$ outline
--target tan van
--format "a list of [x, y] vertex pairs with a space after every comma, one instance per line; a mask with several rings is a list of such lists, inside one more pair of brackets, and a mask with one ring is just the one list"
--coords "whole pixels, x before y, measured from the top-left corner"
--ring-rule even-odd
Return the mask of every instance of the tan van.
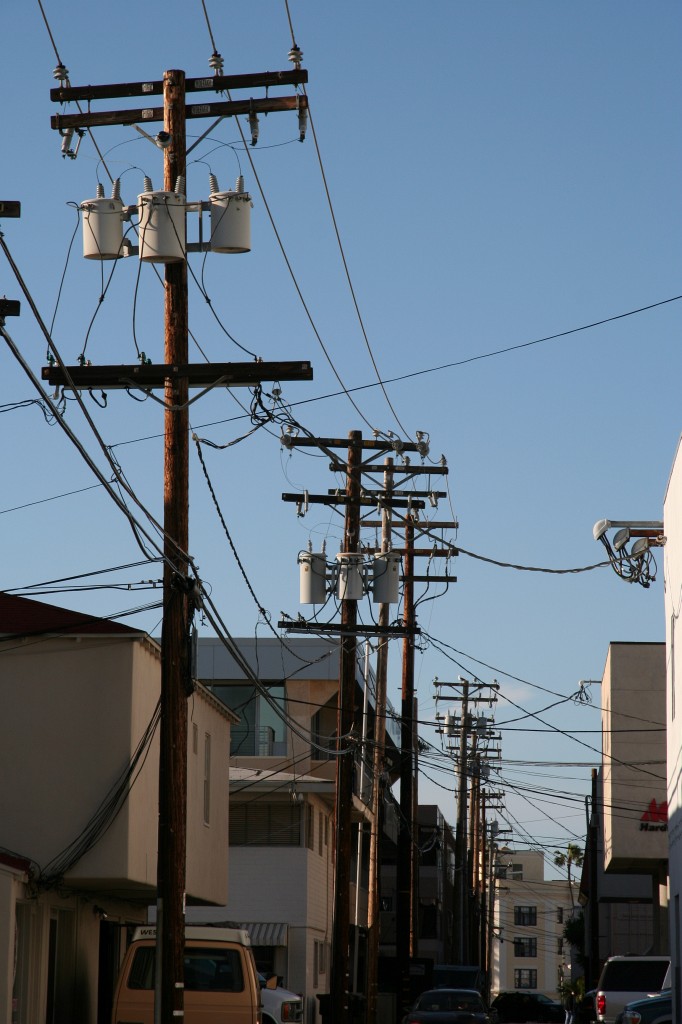
[[[187, 927], [185, 934], [184, 977], [184, 1024], [261, 1024], [260, 989], [248, 932], [237, 928]], [[154, 989], [156, 928], [152, 926], [137, 927], [122, 964], [115, 995], [112, 1024], [154, 1024]]]

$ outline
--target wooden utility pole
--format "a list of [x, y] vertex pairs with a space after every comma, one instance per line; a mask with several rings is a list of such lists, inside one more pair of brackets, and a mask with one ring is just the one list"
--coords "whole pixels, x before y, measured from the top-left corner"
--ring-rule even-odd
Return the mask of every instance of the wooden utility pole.
[[[396, 948], [398, 976], [402, 986], [397, 1007], [397, 1020], [401, 1020], [407, 1007], [410, 994], [409, 981], [413, 939], [412, 899], [413, 895], [413, 866], [412, 847], [414, 842], [413, 783], [414, 760], [413, 743], [414, 661], [414, 640], [406, 633], [403, 643], [401, 707], [400, 796], [400, 817], [398, 833], [396, 880]], [[413, 582], [414, 560], [414, 519], [409, 513], [405, 520], [404, 580], [403, 601], [403, 623], [407, 630], [414, 626], [414, 589]]]
[[[75, 388], [163, 388], [165, 399], [164, 428], [164, 595], [161, 650], [161, 692], [157, 885], [157, 940], [155, 1024], [173, 1024], [184, 1016], [184, 919], [186, 864], [187, 743], [187, 698], [191, 689], [189, 639], [192, 616], [188, 557], [189, 455], [189, 425], [188, 402], [190, 386], [253, 385], [266, 380], [311, 380], [312, 370], [309, 363], [206, 364], [198, 367], [188, 364], [188, 307], [186, 258], [165, 264], [164, 364], [158, 365], [64, 367], [53, 364], [42, 369], [42, 377], [53, 385]], [[185, 93], [307, 82], [307, 72], [299, 70], [259, 75], [187, 79], [183, 70], [168, 70], [161, 81], [85, 87], [61, 86], [51, 92], [51, 100], [61, 103], [84, 99], [91, 100], [124, 96], [163, 95], [163, 107], [58, 115], [52, 118], [52, 127], [61, 130], [162, 120], [170, 142], [164, 153], [164, 190], [173, 194], [186, 169], [186, 117], [230, 116], [256, 109], [260, 112], [308, 107], [306, 96], [193, 105], [188, 112], [185, 105]], [[211, 243], [188, 244], [185, 251], [208, 251]]]
[[[455, 844], [454, 927], [454, 960], [456, 964], [468, 964], [472, 955], [478, 956], [479, 941], [474, 928], [469, 929], [470, 909], [470, 894], [475, 887], [475, 870], [481, 847], [480, 830], [485, 828], [485, 819], [479, 824], [478, 798], [474, 794], [472, 785], [471, 838], [471, 852], [467, 856], [467, 788], [468, 766], [468, 738], [470, 730], [469, 705], [485, 699], [490, 705], [496, 701], [499, 685], [496, 681], [488, 685], [477, 680], [472, 683], [461, 675], [457, 683], [434, 680], [436, 686], [456, 689], [460, 694], [459, 699], [461, 706], [459, 749], [457, 758], [459, 774]], [[487, 741], [493, 737], [486, 726], [481, 733], [482, 723], [478, 722], [473, 747], [476, 769], [480, 770], [481, 757], [487, 758], [500, 752], [487, 747]], [[484, 748], [478, 748], [479, 739], [485, 742]]]
[[481, 793], [480, 838], [480, 858], [479, 869], [480, 903], [479, 955], [479, 963], [484, 972], [487, 980], [488, 975], [487, 956], [487, 863], [488, 853], [486, 811], [486, 793], [483, 789]]
[[598, 774], [597, 769], [592, 769], [591, 790], [591, 809], [588, 832], [589, 842], [588, 853], [589, 879], [589, 914], [588, 983], [593, 986], [597, 986], [599, 971], [601, 966], [599, 944], [600, 923], [598, 881], [598, 852], [599, 830], [598, 797]]
[[[161, 948], [156, 960], [160, 968], [160, 1022], [172, 1021], [184, 1012], [184, 917], [186, 858], [187, 743], [188, 645], [189, 617], [185, 582], [187, 575], [189, 481], [188, 384], [186, 377], [166, 381], [165, 392], [164, 475], [164, 599], [161, 646], [161, 701], [159, 785], [157, 927]], [[165, 266], [165, 364], [182, 366], [188, 363], [188, 309], [186, 260], [182, 260]], [[170, 145], [164, 154], [164, 190], [174, 193], [178, 177], [185, 174], [186, 153], [184, 72], [172, 69], [164, 74], [164, 127], [170, 136]]]
[[479, 777], [480, 765], [480, 757], [478, 753], [478, 734], [474, 732], [471, 745], [471, 794], [469, 804], [469, 840], [467, 886], [468, 932], [468, 955], [467, 962], [476, 964], [478, 955], [478, 940], [477, 936], [478, 916], [478, 909], [476, 903], [478, 890], [477, 869], [478, 847], [478, 830], [480, 807], [479, 795], [480, 791]]
[[[374, 1024], [377, 1016], [378, 974], [380, 935], [380, 911], [379, 866], [381, 815], [383, 792], [382, 778], [384, 769], [386, 730], [387, 673], [388, 669], [388, 638], [379, 638], [377, 656], [374, 732], [374, 747], [372, 761], [372, 782], [368, 895], [368, 916], [367, 985], [366, 1024]], [[382, 531], [381, 552], [389, 552], [391, 531], [391, 512], [388, 504], [382, 509]], [[393, 487], [393, 458], [385, 458], [384, 491], [389, 498]], [[382, 603], [379, 610], [378, 622], [381, 627], [388, 626], [390, 619], [390, 604]]]
[[[339, 750], [345, 748], [346, 752], [337, 756], [336, 771], [336, 873], [332, 935], [331, 1008], [331, 1024], [344, 1024], [349, 1015], [349, 965], [351, 834], [351, 817], [353, 790], [354, 757], [350, 735], [354, 724], [354, 714], [356, 671], [356, 649], [357, 599], [343, 599], [341, 612], [340, 659], [340, 679], [337, 723], [337, 742]], [[349, 438], [346, 483], [346, 501], [344, 536], [344, 553], [356, 554], [359, 549], [362, 440], [361, 431], [350, 431]]]
[[468, 872], [467, 867], [467, 773], [468, 715], [469, 681], [462, 678], [461, 716], [460, 723], [458, 801], [455, 843], [455, 880], [454, 901], [455, 933], [455, 964], [466, 964], [468, 960], [467, 889]]

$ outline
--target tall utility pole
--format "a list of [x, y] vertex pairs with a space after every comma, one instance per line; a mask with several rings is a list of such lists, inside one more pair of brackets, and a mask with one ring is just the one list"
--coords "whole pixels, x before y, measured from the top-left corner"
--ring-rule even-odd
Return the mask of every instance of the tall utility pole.
[[[349, 1013], [350, 867], [354, 761], [352, 749], [337, 758], [336, 827], [336, 858], [329, 1011], [329, 1024], [346, 1024]], [[349, 435], [347, 460], [345, 464], [335, 455], [329, 467], [335, 472], [346, 471], [346, 494], [340, 495], [336, 489], [325, 495], [285, 493], [282, 500], [303, 504], [345, 505], [344, 554], [351, 557], [347, 568], [351, 573], [353, 556], [361, 557], [369, 553], [365, 548], [361, 553], [359, 536], [361, 525], [369, 525], [361, 520], [361, 508], [376, 508], [378, 502], [385, 508], [423, 508], [425, 503], [408, 497], [394, 497], [392, 493], [369, 491], [362, 486], [362, 473], [376, 473], [378, 468], [371, 461], [381, 453], [393, 450], [393, 442], [378, 439], [364, 440], [360, 431], [352, 431]], [[341, 624], [304, 623], [300, 621], [282, 620], [277, 625], [292, 632], [337, 633], [341, 639], [341, 652], [338, 724], [338, 741], [341, 747], [350, 747], [349, 734], [355, 725], [354, 700], [356, 661], [356, 638], [361, 634], [381, 637], [404, 636], [405, 628], [388, 626], [388, 614], [384, 623], [377, 626], [357, 626], [357, 597], [342, 597]], [[317, 447], [326, 452], [342, 446], [342, 440], [331, 438], [313, 438], [286, 435], [281, 439], [286, 446]], [[404, 443], [401, 451], [420, 451], [418, 444]], [[362, 455], [366, 451], [373, 453], [365, 462]]]
[[[184, 553], [188, 551], [189, 457], [188, 382], [186, 376], [165, 381], [164, 482], [164, 599], [161, 648], [161, 692], [157, 897], [161, 946], [157, 951], [157, 965], [161, 967], [159, 980], [160, 1010], [159, 1020], [164, 1022], [182, 1014], [184, 1003], [184, 911], [186, 863], [187, 737], [187, 699], [190, 667], [188, 663], [188, 635], [190, 626], [185, 582], [189, 571]], [[165, 363], [185, 367], [188, 361], [188, 316], [186, 260], [165, 266]], [[164, 74], [164, 127], [170, 136], [170, 145], [164, 155], [164, 189], [173, 193], [179, 176], [185, 174], [186, 154], [185, 129], [185, 74], [173, 69]]]
[[469, 722], [468, 707], [469, 681], [462, 678], [461, 716], [460, 721], [458, 801], [455, 843], [455, 879], [454, 902], [455, 932], [455, 964], [467, 964], [468, 927], [467, 922], [468, 897], [467, 888], [467, 761], [468, 727]]
[[[368, 895], [368, 912], [367, 989], [366, 1018], [367, 1024], [375, 1024], [377, 1013], [378, 974], [380, 935], [380, 911], [379, 866], [381, 815], [383, 791], [382, 781], [385, 757], [387, 680], [388, 666], [388, 638], [380, 637], [378, 642], [376, 680], [372, 785], [370, 825], [370, 841]], [[381, 552], [388, 553], [390, 546], [391, 515], [390, 506], [386, 505], [382, 511], [382, 529]], [[393, 459], [388, 456], [385, 460], [384, 479], [384, 490], [387, 496], [391, 494], [393, 486]], [[390, 605], [384, 601], [380, 606], [378, 620], [380, 628], [388, 627], [390, 616]]]
[[471, 753], [469, 759], [471, 766], [471, 793], [469, 803], [469, 827], [467, 886], [467, 897], [468, 901], [467, 914], [468, 921], [467, 962], [472, 963], [477, 963], [478, 951], [477, 928], [478, 922], [476, 900], [478, 891], [477, 880], [477, 862], [478, 826], [480, 810], [480, 788], [479, 783], [480, 757], [478, 751], [478, 733], [474, 731], [471, 744]]
[[[469, 706], [484, 700], [491, 705], [495, 702], [499, 684], [495, 682], [488, 684], [476, 680], [471, 682], [460, 675], [458, 683], [452, 683], [434, 680], [434, 685], [439, 688], [444, 687], [455, 689], [460, 694], [457, 698], [461, 704], [459, 746], [457, 758], [459, 775], [455, 848], [454, 925], [454, 963], [467, 964], [472, 953], [478, 956], [478, 941], [469, 932], [469, 905], [473, 879], [473, 867], [476, 847], [472, 845], [471, 860], [467, 855], [467, 812], [468, 740], [470, 729]], [[478, 731], [481, 723], [477, 723], [476, 744], [480, 738], [487, 740], [494, 737], [483, 721], [483, 732]], [[485, 823], [477, 827], [472, 807], [472, 826], [470, 830], [473, 840], [477, 828], [485, 828]], [[475, 746], [473, 752], [488, 757], [500, 751], [480, 750]], [[443, 699], [440, 691], [436, 699]], [[476, 759], [480, 764], [480, 755]]]
[[[336, 843], [337, 857], [332, 941], [331, 980], [330, 992], [333, 1017], [341, 1021], [347, 1020], [349, 1013], [348, 996], [350, 912], [351, 823], [354, 759], [350, 751], [338, 755], [336, 767]], [[350, 746], [350, 736], [354, 723], [356, 659], [357, 600], [343, 599], [341, 612], [340, 659], [340, 675], [337, 740], [340, 748]], [[346, 482], [346, 502], [344, 536], [344, 553], [355, 554], [359, 551], [362, 438], [361, 431], [351, 431], [349, 435]]]
[[[299, 507], [308, 504], [346, 505], [346, 523], [349, 503], [370, 508], [382, 507], [382, 520], [378, 522], [358, 518], [358, 526], [382, 528], [382, 552], [390, 551], [390, 534], [395, 528], [387, 514], [388, 510], [402, 508], [406, 510], [405, 522], [413, 523], [413, 513], [425, 507], [424, 497], [434, 499], [445, 495], [430, 491], [394, 490], [387, 485], [388, 473], [385, 469], [383, 490], [361, 486], [362, 474], [376, 474], [379, 468], [371, 462], [379, 453], [397, 450], [392, 440], [362, 440], [360, 432], [352, 432], [348, 462], [344, 465], [338, 457], [332, 456], [331, 469], [336, 472], [345, 470], [347, 478], [346, 492], [341, 496], [336, 489], [325, 495], [283, 493], [282, 500], [295, 502]], [[349, 893], [346, 877], [350, 877], [342, 861], [348, 854], [344, 843], [337, 842], [337, 864], [334, 901], [335, 917], [333, 929], [334, 945], [343, 948], [333, 949], [330, 1008], [330, 1024], [346, 1024], [344, 1017], [345, 998], [339, 987], [344, 983], [349, 963], [348, 951]], [[334, 632], [344, 638], [346, 634], [376, 636], [385, 642], [388, 638], [418, 633], [412, 609], [399, 627], [388, 626], [389, 612], [386, 604], [377, 626], [360, 626], [343, 616], [341, 624], [306, 623], [299, 620], [282, 620], [277, 625], [292, 632]], [[410, 824], [413, 818], [412, 751], [415, 746], [412, 724], [415, 714], [410, 704], [409, 714], [403, 716], [403, 735], [408, 724], [409, 736], [402, 736], [401, 744], [409, 759], [406, 773], [407, 785], [401, 782], [401, 797], [409, 801], [407, 819]], [[456, 578], [437, 576], [415, 577], [412, 572], [412, 559], [416, 553], [412, 541], [403, 549], [392, 549], [394, 554], [402, 554], [405, 560], [402, 580], [406, 586], [419, 579], [435, 582], [456, 582]], [[446, 475], [447, 467], [411, 466], [406, 458], [405, 463], [397, 466], [389, 459], [391, 484], [395, 474], [401, 474], [405, 483], [421, 474]], [[333, 438], [312, 438], [284, 435], [281, 440], [286, 447], [317, 447], [329, 454], [329, 449], [340, 448], [343, 442]], [[404, 973], [406, 979], [409, 973], [409, 942], [412, 929], [411, 912], [411, 894], [408, 875], [407, 889], [398, 903], [403, 906], [407, 921], [408, 961]], [[350, 832], [351, 804], [337, 791], [336, 815], [342, 835], [346, 820]], [[376, 978], [377, 948], [375, 956], [370, 950], [367, 988], [376, 1001]], [[359, 487], [350, 494], [351, 451], [355, 445], [358, 451], [357, 474]], [[374, 909], [368, 910], [368, 921], [375, 921], [378, 913], [378, 881], [376, 877], [371, 891]], [[401, 453], [416, 452], [425, 455], [423, 443], [400, 443], [397, 448]], [[439, 550], [435, 547], [417, 553], [431, 557], [448, 557], [457, 552], [451, 549]], [[376, 727], [385, 726], [385, 711], [377, 696], [376, 718], [381, 721]], [[404, 835], [408, 858], [411, 853], [412, 825]], [[362, 557], [376, 552], [376, 548], [362, 546]], [[373, 453], [363, 461], [360, 454], [366, 450]], [[382, 642], [382, 659], [386, 657], [386, 643]], [[385, 677], [385, 666], [382, 660], [381, 674]], [[374, 839], [377, 857], [378, 833]], [[432, 523], [424, 523], [424, 529], [432, 527]], [[360, 546], [347, 550], [360, 552]], [[370, 938], [378, 941], [377, 932]], [[351, 765], [350, 754], [344, 754]], [[375, 789], [377, 784], [375, 761]]]
[[[224, 364], [193, 367], [188, 364], [188, 307], [186, 258], [165, 265], [164, 366], [111, 366], [45, 367], [42, 376], [53, 384], [75, 387], [140, 387], [164, 389], [164, 595], [161, 652], [161, 694], [157, 879], [157, 935], [155, 1021], [159, 1024], [171, 1024], [184, 1016], [184, 919], [186, 864], [187, 738], [187, 698], [191, 690], [189, 636], [192, 621], [188, 553], [189, 459], [189, 385], [254, 384], [266, 380], [312, 379], [310, 364]], [[163, 107], [98, 114], [91, 112], [53, 117], [52, 127], [61, 130], [162, 119], [168, 142], [164, 157], [164, 191], [173, 193], [186, 168], [186, 89], [201, 91], [306, 81], [308, 73], [297, 71], [273, 74], [186, 80], [184, 71], [168, 70], [161, 82], [133, 83], [117, 86], [60, 87], [50, 94], [57, 102], [163, 93]], [[305, 96], [286, 99], [203, 104], [192, 107], [191, 117], [200, 117], [288, 109], [308, 105]]]
[[588, 828], [589, 844], [588, 848], [589, 884], [589, 915], [588, 982], [592, 985], [597, 986], [600, 966], [599, 944], [600, 924], [598, 882], [598, 852], [599, 830], [598, 795], [598, 772], [593, 767], [591, 783], [591, 812], [589, 817]]
[[[410, 981], [409, 966], [413, 951], [413, 920], [412, 905], [414, 897], [413, 859], [413, 848], [415, 840], [413, 794], [414, 751], [413, 747], [414, 663], [414, 642], [412, 637], [406, 634], [403, 641], [401, 705], [400, 798], [400, 819], [399, 823], [396, 874], [396, 941], [397, 971], [403, 987], [398, 1009], [398, 1019], [402, 1016], [410, 995]], [[403, 620], [406, 630], [414, 627], [414, 521], [412, 515], [408, 514], [405, 521]]]

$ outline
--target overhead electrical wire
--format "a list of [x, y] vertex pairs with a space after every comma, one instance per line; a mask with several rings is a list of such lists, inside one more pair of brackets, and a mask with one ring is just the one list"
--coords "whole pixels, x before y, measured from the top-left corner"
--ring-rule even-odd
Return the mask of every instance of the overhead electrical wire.
[[[470, 671], [442, 648], [445, 648], [476, 664], [483, 666], [491, 671], [536, 690], [558, 697], [565, 697], [566, 695], [511, 673], [501, 668], [494, 666], [455, 648], [450, 644], [429, 634], [422, 634], [437, 647], [446, 658], [465, 671]], [[658, 728], [666, 726], [663, 722], [649, 719], [636, 715], [620, 712], [619, 717], [625, 719], [630, 719], [643, 724], [648, 724]], [[602, 711], [609, 710], [600, 705], [589, 702], [590, 706], [595, 710]]]
[[[308, 116], [326, 198], [346, 278], [362, 334], [373, 368], [387, 404], [396, 422], [407, 438], [412, 435], [403, 425], [390, 399], [380, 374], [369, 340], [351, 277], [329, 188], [310, 105], [308, 101]], [[300, 52], [295, 36], [288, 0], [285, 0], [285, 4], [292, 42], [292, 52]], [[309, 100], [304, 83], [302, 89], [304, 96]]]
[[[324, 342], [304, 296], [285, 247], [263, 187], [251, 152], [247, 145], [240, 119], [235, 117], [244, 150], [248, 160], [276, 240], [293, 284], [306, 316], [321, 349], [333, 373], [342, 389], [341, 394], [345, 394], [360, 417], [370, 430], [375, 429], [352, 397], [338, 371]], [[217, 66], [218, 62], [222, 67], [222, 59], [216, 49], [215, 42], [205, 2], [201, 0], [213, 50], [212, 58]], [[231, 100], [230, 90], [225, 90], [227, 97]]]
[[[681, 300], [682, 295], [677, 295], [629, 311], [540, 338], [439, 365], [409, 372], [398, 376], [383, 379], [382, 384], [390, 384], [449, 369], [531, 347], [546, 342], [598, 327], [622, 319], [632, 316]], [[330, 393], [296, 401], [292, 406], [297, 406], [336, 397], [348, 393], [353, 393], [377, 387], [377, 383], [371, 383], [350, 387], [347, 391]]]

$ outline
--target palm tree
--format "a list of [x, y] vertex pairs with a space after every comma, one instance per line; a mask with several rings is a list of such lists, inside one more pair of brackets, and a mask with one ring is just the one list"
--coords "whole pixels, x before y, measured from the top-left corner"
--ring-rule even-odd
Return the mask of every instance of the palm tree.
[[565, 852], [555, 849], [554, 864], [559, 867], [566, 867], [567, 873], [569, 892], [571, 900], [572, 910], [575, 910], [575, 905], [572, 887], [571, 874], [571, 865], [574, 864], [578, 867], [582, 866], [584, 859], [584, 851], [579, 845], [569, 842]]

